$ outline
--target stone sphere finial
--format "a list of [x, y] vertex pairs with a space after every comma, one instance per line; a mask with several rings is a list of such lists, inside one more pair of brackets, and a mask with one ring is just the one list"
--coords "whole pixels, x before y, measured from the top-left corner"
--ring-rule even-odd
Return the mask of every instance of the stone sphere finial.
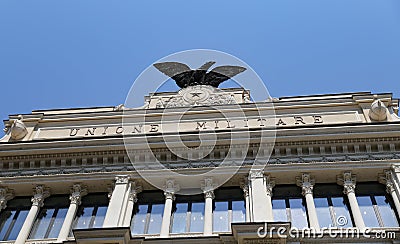
[[12, 139], [16, 140], [20, 140], [24, 138], [27, 134], [28, 132], [25, 125], [21, 120], [17, 119], [18, 120], [13, 120], [12, 123], [10, 130], [10, 134]]
[[387, 108], [381, 100], [377, 99], [371, 104], [371, 108], [369, 114], [369, 115], [372, 120], [379, 121], [383, 121], [387, 119]]

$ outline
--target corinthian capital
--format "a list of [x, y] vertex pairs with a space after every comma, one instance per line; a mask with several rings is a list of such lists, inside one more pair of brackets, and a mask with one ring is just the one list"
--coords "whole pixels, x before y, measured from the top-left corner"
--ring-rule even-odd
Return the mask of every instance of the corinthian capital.
[[13, 198], [14, 196], [14, 192], [6, 187], [1, 187], [0, 190], [0, 210], [5, 209], [7, 206], [7, 201]]
[[266, 193], [271, 196], [272, 196], [273, 187], [275, 186], [275, 178], [274, 178], [269, 175], [265, 175], [264, 178], [266, 189]]
[[202, 191], [203, 189], [204, 197], [207, 198], [214, 198], [214, 189], [216, 188], [216, 184], [214, 183], [213, 178], [209, 177], [211, 178], [205, 178], [201, 186]]
[[247, 178], [245, 178], [240, 181], [240, 186], [243, 191], [244, 195], [245, 198], [249, 196], [249, 183]]
[[180, 186], [177, 184], [176, 184], [174, 179], [167, 179], [164, 188], [164, 194], [166, 198], [166, 199], [170, 199], [174, 200], [175, 196], [174, 196], [176, 192], [178, 192], [180, 190]]
[[42, 207], [43, 205], [44, 199], [48, 197], [50, 194], [47, 188], [42, 185], [37, 185], [34, 189], [34, 194], [32, 198], [31, 199], [32, 205], [35, 206]]
[[137, 201], [137, 194], [138, 194], [142, 191], [142, 187], [139, 185], [134, 181], [133, 180], [130, 184], [129, 200], [134, 202], [135, 204]]
[[297, 185], [301, 187], [302, 189], [302, 193], [305, 197], [306, 194], [312, 194], [313, 192], [313, 187], [315, 183], [315, 179], [311, 177], [309, 173], [304, 173], [300, 176], [302, 177], [296, 177], [296, 181]]
[[84, 187], [80, 184], [74, 184], [71, 188], [70, 192], [71, 192], [70, 198], [71, 204], [75, 204], [80, 205], [81, 203], [81, 198], [87, 194], [87, 187]]
[[379, 174], [378, 178], [379, 182], [386, 185], [386, 189], [387, 193], [391, 194], [394, 190], [395, 191], [392, 172], [391, 170], [385, 170], [383, 174]]
[[344, 172], [343, 175], [339, 175], [337, 178], [337, 182], [339, 185], [343, 185], [344, 189], [343, 193], [347, 194], [351, 193], [355, 193], [356, 180], [356, 176], [354, 175], [349, 171], [348, 172]]

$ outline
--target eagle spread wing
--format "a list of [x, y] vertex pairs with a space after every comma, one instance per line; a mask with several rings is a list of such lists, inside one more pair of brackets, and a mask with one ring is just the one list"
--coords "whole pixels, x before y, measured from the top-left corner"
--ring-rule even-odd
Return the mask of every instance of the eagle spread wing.
[[221, 83], [229, 79], [246, 70], [246, 68], [238, 66], [220, 66], [213, 69], [208, 73], [206, 74], [205, 78], [204, 83], [211, 86], [218, 87], [220, 83]]
[[171, 78], [175, 80], [177, 85], [182, 88], [186, 86], [185, 85], [189, 80], [190, 79], [192, 70], [185, 64], [177, 62], [164, 62], [162, 63], [157, 63], [153, 64], [158, 70]]

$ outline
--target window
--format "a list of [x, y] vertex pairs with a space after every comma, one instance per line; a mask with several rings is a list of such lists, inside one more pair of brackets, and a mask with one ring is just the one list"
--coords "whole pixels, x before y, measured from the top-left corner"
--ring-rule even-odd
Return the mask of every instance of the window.
[[356, 193], [357, 199], [361, 213], [363, 217], [364, 222], [367, 227], [399, 227], [398, 215], [395, 210], [394, 204], [392, 201], [391, 196], [388, 195], [385, 190], [385, 185], [373, 182], [375, 183], [361, 183], [357, 184], [356, 189]]
[[202, 233], [204, 228], [204, 212], [205, 206], [203, 193], [199, 195], [189, 196], [177, 196], [174, 205], [172, 217], [171, 233], [184, 233], [193, 232]]
[[7, 208], [3, 210], [0, 214], [0, 240], [4, 241], [9, 240], [14, 240], [16, 239], [23, 224], [27, 216], [31, 206], [31, 202], [30, 198], [23, 197], [17, 197], [7, 202]]
[[322, 229], [322, 227], [329, 228], [333, 227], [344, 228], [353, 227], [353, 223], [349, 209], [349, 204], [347, 198], [343, 193], [343, 187], [336, 184], [316, 184], [314, 187], [314, 202], [316, 209], [319, 224]]
[[164, 209], [164, 201], [165, 203], [163, 192], [159, 191], [153, 191], [149, 192], [144, 192], [139, 195], [138, 201], [134, 208], [133, 213], [131, 224], [131, 231], [132, 235], [151, 234], [158, 234], [160, 233], [163, 215]]
[[36, 219], [30, 235], [30, 239], [38, 239], [57, 238], [60, 231], [66, 215], [69, 205], [69, 198], [68, 194], [63, 196], [52, 196], [45, 199], [44, 203], [44, 207], [41, 208], [39, 213]]
[[245, 217], [246, 211], [245, 206], [245, 202], [243, 199], [243, 191], [239, 188], [227, 188], [215, 190], [215, 196], [213, 210], [213, 232], [227, 232], [231, 230], [231, 223], [241, 222], [245, 222]]
[[291, 222], [292, 226], [300, 229], [308, 227], [308, 219], [306, 209], [305, 200], [301, 194], [301, 188], [297, 186], [285, 185], [280, 186], [273, 187], [273, 197], [272, 202], [274, 221]]
[[74, 221], [73, 229], [80, 229], [97, 228], [102, 227], [107, 210], [109, 201], [108, 197], [106, 193], [97, 193], [95, 194], [89, 194], [82, 198], [82, 202], [78, 209], [77, 214]]

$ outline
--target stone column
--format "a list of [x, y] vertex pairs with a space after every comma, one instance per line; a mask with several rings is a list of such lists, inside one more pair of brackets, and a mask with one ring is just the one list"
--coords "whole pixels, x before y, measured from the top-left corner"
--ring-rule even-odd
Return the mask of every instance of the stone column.
[[67, 239], [71, 229], [73, 221], [76, 215], [78, 206], [81, 204], [81, 198], [87, 194], [87, 188], [82, 186], [81, 184], [74, 184], [71, 189], [71, 194], [69, 198], [70, 200], [70, 204], [66, 215], [63, 223], [62, 227], [58, 236], [57, 242], [61, 243]]
[[172, 209], [173, 200], [175, 199], [175, 193], [179, 191], [180, 189], [179, 185], [177, 185], [173, 179], [168, 179], [166, 182], [164, 193], [165, 197], [165, 203], [163, 217], [160, 235], [162, 237], [169, 237], [171, 219]]
[[130, 226], [133, 210], [134, 205], [137, 201], [137, 194], [141, 192], [142, 191], [142, 187], [135, 182], [131, 182], [130, 185], [128, 200], [125, 216], [123, 224], [124, 227], [128, 227]]
[[112, 192], [109, 204], [106, 215], [104, 220], [103, 227], [118, 227], [120, 222], [120, 219], [123, 218], [124, 202], [125, 196], [127, 193], [127, 191], [129, 183], [129, 178], [131, 178], [127, 175], [119, 175], [115, 177], [115, 186], [113, 192]]
[[14, 192], [6, 187], [1, 187], [0, 190], [0, 212], [7, 207], [7, 202], [14, 197]]
[[379, 176], [379, 182], [386, 185], [386, 189], [388, 194], [391, 195], [392, 198], [396, 208], [398, 214], [400, 214], [400, 202], [398, 197], [396, 193], [395, 185], [394, 183], [393, 174], [391, 170], [388, 170], [384, 171], [384, 174]]
[[346, 194], [348, 198], [349, 201], [352, 214], [356, 227], [363, 231], [365, 228], [365, 224], [359, 207], [355, 193], [356, 179], [356, 177], [350, 172], [344, 172], [342, 176], [339, 176], [337, 180], [339, 185], [343, 185], [344, 189], [344, 194]]
[[214, 190], [215, 186], [213, 183], [213, 179], [211, 178], [206, 178], [203, 184], [202, 185], [202, 189], [204, 194], [205, 200], [204, 223], [204, 227], [203, 232], [204, 230], [204, 235], [212, 235], [213, 231], [213, 208]]
[[243, 195], [245, 200], [246, 216], [246, 222], [250, 222], [250, 205], [249, 188], [249, 183], [247, 179], [246, 178], [241, 181], [240, 186], [241, 187], [243, 191]]
[[248, 177], [249, 183], [250, 205], [251, 208], [250, 213], [250, 221], [255, 222], [268, 222], [273, 221], [272, 204], [272, 189], [275, 184], [270, 176], [265, 176], [262, 169], [260, 170], [251, 170]]
[[314, 202], [313, 197], [313, 187], [315, 183], [315, 180], [311, 178], [310, 174], [306, 173], [303, 173], [301, 177], [297, 177], [296, 179], [297, 185], [301, 187], [302, 189], [302, 193], [306, 200], [308, 216], [310, 225], [310, 228], [312, 228], [315, 230], [319, 230], [320, 228], [318, 219]]
[[31, 200], [32, 201], [32, 205], [30, 210], [20, 231], [15, 242], [15, 244], [25, 244], [25, 243], [29, 236], [32, 227], [39, 211], [40, 207], [44, 206], [43, 205], [44, 199], [49, 196], [49, 192], [44, 186], [40, 185], [39, 185], [34, 188], [34, 195]]

